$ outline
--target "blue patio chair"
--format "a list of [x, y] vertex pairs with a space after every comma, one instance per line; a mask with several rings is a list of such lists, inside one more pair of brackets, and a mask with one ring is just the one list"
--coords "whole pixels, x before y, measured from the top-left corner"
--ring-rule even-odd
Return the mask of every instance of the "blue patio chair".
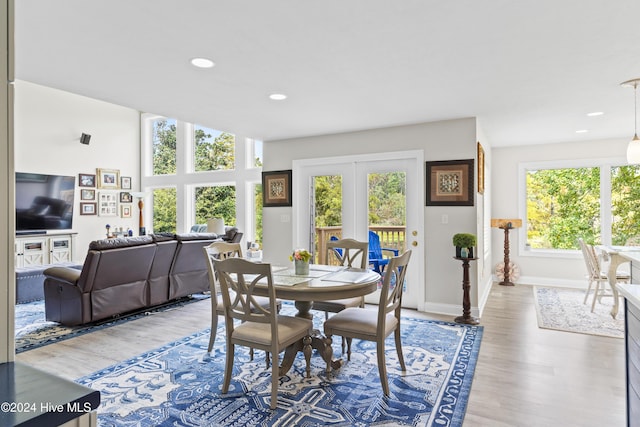
[[[378, 235], [374, 232], [370, 230], [369, 233], [369, 263], [373, 266], [373, 270], [382, 275], [386, 266], [389, 262], [391, 256], [398, 256], [400, 250], [389, 248], [382, 248], [380, 244], [380, 240]], [[393, 255], [384, 256], [384, 252], [392, 253]]]

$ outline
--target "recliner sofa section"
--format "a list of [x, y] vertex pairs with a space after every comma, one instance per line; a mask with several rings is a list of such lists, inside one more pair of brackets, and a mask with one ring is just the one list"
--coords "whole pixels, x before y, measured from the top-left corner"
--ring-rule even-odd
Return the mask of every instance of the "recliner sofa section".
[[189, 233], [176, 235], [167, 233], [128, 238], [107, 239], [91, 242], [82, 270], [65, 267], [54, 267], [46, 269], [44, 286], [46, 319], [70, 326], [94, 322], [130, 312], [158, 305], [196, 293], [208, 292], [209, 287], [207, 266], [201, 249], [214, 241], [224, 240], [232, 241], [241, 239], [242, 235], [234, 227], [221, 237], [213, 233]]

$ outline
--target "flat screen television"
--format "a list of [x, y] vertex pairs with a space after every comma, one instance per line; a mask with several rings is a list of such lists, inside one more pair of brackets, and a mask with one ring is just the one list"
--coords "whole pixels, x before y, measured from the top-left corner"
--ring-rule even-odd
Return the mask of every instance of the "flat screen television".
[[31, 173], [16, 172], [15, 188], [16, 222], [16, 234], [24, 234], [54, 230], [67, 230], [72, 228], [73, 212], [75, 189], [75, 176], [67, 176]]

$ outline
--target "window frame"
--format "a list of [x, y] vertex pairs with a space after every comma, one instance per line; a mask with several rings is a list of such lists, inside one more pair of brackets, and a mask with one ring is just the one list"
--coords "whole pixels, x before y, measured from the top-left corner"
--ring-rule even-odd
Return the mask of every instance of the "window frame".
[[528, 226], [527, 209], [527, 196], [526, 175], [529, 170], [552, 169], [591, 168], [598, 167], [600, 172], [600, 208], [601, 240], [603, 245], [610, 245], [612, 240], [611, 205], [611, 167], [629, 165], [624, 157], [610, 157], [612, 158], [557, 160], [551, 161], [523, 162], [518, 164], [518, 218], [522, 218], [523, 226], [518, 229], [518, 256], [529, 257], [561, 258], [574, 259], [583, 257], [580, 250], [560, 249], [532, 249], [527, 246], [527, 230]]

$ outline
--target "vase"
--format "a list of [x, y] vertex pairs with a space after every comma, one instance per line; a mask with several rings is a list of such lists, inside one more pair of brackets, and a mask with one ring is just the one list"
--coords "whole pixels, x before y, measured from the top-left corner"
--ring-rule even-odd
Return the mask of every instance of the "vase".
[[459, 258], [473, 258], [473, 247], [464, 248], [462, 247], [456, 247], [456, 257]]
[[298, 260], [294, 260], [295, 272], [296, 275], [303, 275], [305, 276], [309, 274], [309, 263], [308, 261]]

